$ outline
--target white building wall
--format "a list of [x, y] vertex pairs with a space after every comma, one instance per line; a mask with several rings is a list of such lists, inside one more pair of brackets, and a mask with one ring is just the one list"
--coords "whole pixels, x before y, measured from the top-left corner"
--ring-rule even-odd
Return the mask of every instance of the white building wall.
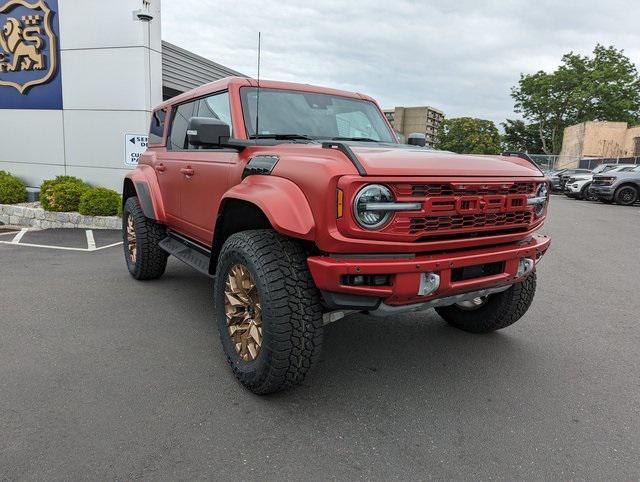
[[162, 101], [161, 59], [160, 0], [151, 0], [152, 22], [144, 22], [137, 19], [133, 12], [142, 8], [142, 0], [59, 0], [59, 13], [63, 110], [0, 110], [0, 170], [7, 170], [22, 178], [31, 186], [39, 186], [42, 180], [61, 174], [75, 175], [95, 185], [120, 190], [123, 176], [131, 168], [124, 165], [125, 134], [147, 134], [151, 108]]

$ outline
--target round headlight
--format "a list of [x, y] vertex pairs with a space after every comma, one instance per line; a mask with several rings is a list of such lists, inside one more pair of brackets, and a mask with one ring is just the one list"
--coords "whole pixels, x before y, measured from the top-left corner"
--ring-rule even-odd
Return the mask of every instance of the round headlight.
[[537, 216], [542, 215], [546, 207], [548, 200], [548, 189], [546, 183], [542, 183], [539, 187], [536, 194], [536, 198], [544, 198], [546, 201], [539, 203], [535, 205], [535, 212]]
[[393, 202], [394, 198], [390, 189], [383, 185], [372, 184], [366, 186], [359, 191], [354, 200], [354, 214], [357, 221], [361, 226], [367, 229], [378, 229], [387, 223], [391, 216], [391, 212], [377, 209], [375, 210], [367, 210], [368, 203], [378, 203]]

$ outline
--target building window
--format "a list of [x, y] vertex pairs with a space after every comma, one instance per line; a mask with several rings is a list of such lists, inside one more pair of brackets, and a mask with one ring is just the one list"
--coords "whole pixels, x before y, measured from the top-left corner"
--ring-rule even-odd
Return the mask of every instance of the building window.
[[640, 156], [640, 137], [635, 137], [634, 140], [634, 156]]

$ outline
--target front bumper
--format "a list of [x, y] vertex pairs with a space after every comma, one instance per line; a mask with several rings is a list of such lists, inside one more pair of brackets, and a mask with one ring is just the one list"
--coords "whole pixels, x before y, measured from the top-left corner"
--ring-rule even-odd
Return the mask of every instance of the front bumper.
[[599, 185], [597, 186], [591, 185], [589, 189], [591, 194], [595, 195], [599, 198], [607, 200], [613, 200], [615, 190], [614, 190], [613, 186], [603, 186]]
[[[327, 293], [336, 293], [358, 298], [382, 301], [387, 305], [404, 305], [418, 303], [475, 291], [483, 289], [511, 285], [519, 280], [517, 273], [521, 258], [529, 258], [537, 262], [547, 250], [551, 242], [547, 236], [535, 234], [520, 242], [484, 248], [434, 254], [406, 255], [357, 255], [313, 256], [308, 258], [308, 265], [315, 283], [320, 290]], [[456, 269], [483, 265], [503, 262], [503, 268], [501, 273], [457, 281], [452, 280], [452, 274]], [[389, 275], [390, 284], [382, 286], [357, 286], [345, 284], [346, 275]], [[421, 273], [436, 273], [440, 278], [440, 284], [436, 291], [427, 296], [419, 296]]]

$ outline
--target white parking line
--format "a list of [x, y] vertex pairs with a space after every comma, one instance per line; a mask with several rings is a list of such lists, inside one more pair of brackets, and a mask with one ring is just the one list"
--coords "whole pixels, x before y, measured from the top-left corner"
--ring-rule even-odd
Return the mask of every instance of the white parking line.
[[88, 250], [92, 251], [96, 249], [96, 245], [92, 230], [85, 230], [87, 242]]
[[10, 243], [14, 244], [18, 244], [22, 238], [26, 233], [28, 230], [28, 228], [22, 228], [19, 233], [17, 233]]

